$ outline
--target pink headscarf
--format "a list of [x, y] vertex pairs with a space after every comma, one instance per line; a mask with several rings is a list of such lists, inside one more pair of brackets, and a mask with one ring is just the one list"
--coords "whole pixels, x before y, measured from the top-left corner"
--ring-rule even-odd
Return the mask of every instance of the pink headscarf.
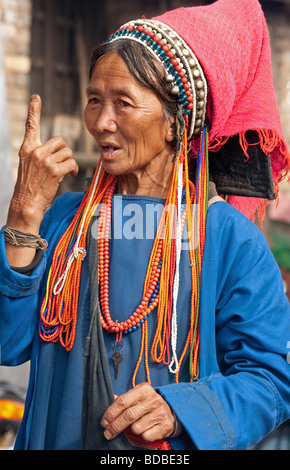
[[[290, 166], [290, 154], [284, 137], [273, 86], [269, 32], [259, 0], [219, 0], [208, 6], [181, 8], [168, 12], [152, 19], [165, 23], [177, 32], [186, 42], [193, 51], [202, 66], [208, 81], [210, 92], [207, 113], [212, 125], [209, 137], [210, 151], [218, 150], [232, 135], [239, 135], [241, 145], [246, 156], [248, 146], [245, 136], [246, 131], [253, 130], [258, 132], [260, 145], [265, 154], [270, 153], [272, 172], [276, 194], [278, 194], [278, 184], [283, 177], [283, 170], [288, 171]], [[261, 221], [268, 201], [262, 199], [230, 196], [227, 201], [253, 220], [257, 211]], [[196, 142], [192, 141], [193, 149]]]

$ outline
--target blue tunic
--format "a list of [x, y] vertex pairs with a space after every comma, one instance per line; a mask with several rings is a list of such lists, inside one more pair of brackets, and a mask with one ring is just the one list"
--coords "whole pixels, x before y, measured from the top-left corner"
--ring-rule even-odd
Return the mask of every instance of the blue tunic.
[[[287, 358], [290, 335], [290, 306], [284, 293], [280, 273], [264, 238], [254, 224], [226, 203], [215, 203], [208, 210], [204, 261], [202, 270], [200, 328], [201, 339], [200, 354], [200, 380], [196, 383], [189, 383], [187, 356], [181, 371], [178, 385], [165, 364], [156, 364], [150, 359], [151, 382], [173, 409], [186, 430], [187, 442], [183, 436], [169, 440], [174, 449], [188, 448], [188, 437], [197, 449], [244, 449], [257, 442], [267, 433], [290, 417], [290, 390], [289, 377], [290, 367]], [[31, 360], [31, 371], [24, 416], [16, 443], [16, 449], [81, 449], [81, 415], [83, 372], [83, 352], [89, 325], [89, 288], [87, 259], [83, 262], [76, 339], [72, 350], [69, 354], [58, 344], [44, 343], [39, 336], [39, 305], [43, 298], [48, 270], [55, 245], [70, 222], [81, 201], [82, 194], [67, 193], [56, 201], [43, 220], [41, 234], [49, 241], [49, 249], [30, 277], [11, 270], [6, 257], [3, 229], [0, 233], [0, 339], [2, 364], [12, 366]], [[164, 203], [162, 199], [115, 195], [113, 205], [112, 238], [110, 245], [110, 308], [112, 317], [122, 321], [132, 313], [140, 301], [155, 228], [148, 223], [154, 213], [156, 224]], [[123, 338], [123, 360], [119, 368], [119, 377], [115, 380], [113, 361], [109, 359], [114, 392], [119, 395], [131, 388], [132, 376], [139, 352], [141, 332], [137, 331]], [[190, 297], [190, 263], [188, 253], [185, 248], [181, 253], [180, 280], [180, 292], [178, 300], [178, 358], [182, 350], [189, 325]], [[153, 311], [148, 319], [150, 345], [156, 328], [156, 317]], [[113, 336], [105, 334], [105, 342], [110, 359], [112, 355]], [[146, 380], [143, 362], [137, 376], [137, 384]]]

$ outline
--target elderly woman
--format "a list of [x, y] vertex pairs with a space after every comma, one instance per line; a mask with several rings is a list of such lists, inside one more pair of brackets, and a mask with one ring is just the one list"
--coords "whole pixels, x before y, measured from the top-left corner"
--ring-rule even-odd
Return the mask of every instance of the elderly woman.
[[288, 346], [290, 338], [290, 311], [278, 268], [263, 237], [251, 220], [257, 210], [261, 220], [266, 199], [274, 199], [282, 170], [290, 163], [273, 92], [268, 31], [257, 0], [220, 0], [210, 6], [175, 10], [155, 19], [130, 21], [93, 52], [87, 91], [88, 100], [84, 115], [86, 126], [97, 142], [100, 158], [93, 180], [84, 194], [64, 194], [51, 205], [61, 180], [68, 173], [77, 174], [77, 167], [71, 151], [61, 138], [54, 138], [42, 145], [40, 138], [41, 97], [34, 95], [30, 101], [25, 137], [20, 152], [20, 167], [6, 226], [1, 230], [0, 322], [1, 361], [12, 366], [31, 359], [31, 374], [24, 417], [16, 445], [20, 449], [247, 449], [290, 416]]

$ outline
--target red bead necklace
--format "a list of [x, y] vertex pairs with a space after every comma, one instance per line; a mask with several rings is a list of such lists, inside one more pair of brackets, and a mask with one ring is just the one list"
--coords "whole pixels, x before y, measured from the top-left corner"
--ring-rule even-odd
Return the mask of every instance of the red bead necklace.
[[109, 307], [109, 239], [111, 223], [112, 203], [112, 199], [117, 183], [115, 181], [105, 194], [103, 202], [104, 206], [101, 210], [99, 220], [98, 238], [99, 260], [99, 284], [101, 320], [101, 325], [107, 332], [116, 334], [116, 341], [120, 341], [123, 333], [126, 334], [135, 331], [147, 320], [148, 316], [154, 309], [158, 303], [159, 280], [161, 271], [161, 266], [162, 248], [163, 240], [159, 239], [158, 243], [153, 248], [145, 280], [145, 286], [142, 300], [136, 309], [125, 321], [121, 322], [112, 320]]

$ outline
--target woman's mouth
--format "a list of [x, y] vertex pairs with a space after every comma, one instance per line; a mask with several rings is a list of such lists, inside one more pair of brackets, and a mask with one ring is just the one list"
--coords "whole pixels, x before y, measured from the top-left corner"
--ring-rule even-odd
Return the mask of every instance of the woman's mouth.
[[120, 149], [121, 148], [114, 145], [109, 144], [107, 145], [101, 145], [100, 148], [101, 152], [101, 156], [104, 158], [112, 158]]

